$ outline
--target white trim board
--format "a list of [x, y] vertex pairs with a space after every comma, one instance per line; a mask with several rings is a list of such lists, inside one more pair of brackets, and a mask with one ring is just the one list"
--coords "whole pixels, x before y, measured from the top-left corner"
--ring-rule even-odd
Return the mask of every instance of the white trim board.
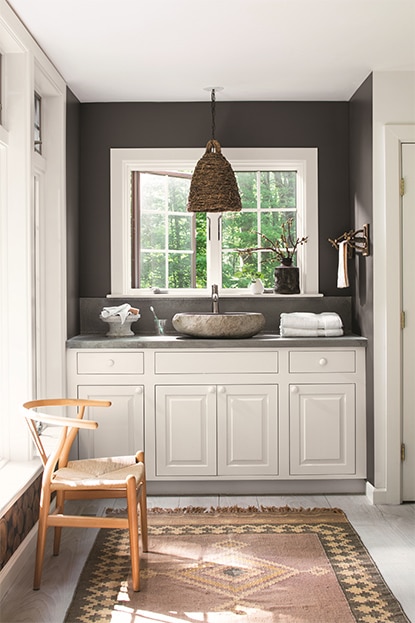
[[401, 255], [400, 218], [400, 196], [399, 192], [400, 172], [400, 147], [402, 142], [415, 142], [415, 124], [385, 124], [383, 129], [384, 149], [384, 196], [377, 201], [376, 193], [374, 199], [373, 240], [374, 244], [374, 414], [375, 482], [368, 495], [374, 504], [398, 504], [402, 501], [401, 490], [401, 467], [400, 448], [402, 432], [401, 377], [401, 334], [400, 323], [401, 301], [401, 271], [398, 259]]

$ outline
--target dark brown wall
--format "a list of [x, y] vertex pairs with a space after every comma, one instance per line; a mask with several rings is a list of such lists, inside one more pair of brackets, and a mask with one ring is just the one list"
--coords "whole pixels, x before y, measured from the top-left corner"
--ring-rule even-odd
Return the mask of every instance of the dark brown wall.
[[[369, 76], [353, 96], [350, 102], [350, 184], [351, 209], [355, 228], [360, 229], [364, 223], [372, 224], [373, 220], [372, 167], [372, 101], [373, 97], [372, 76]], [[368, 449], [368, 478], [371, 483], [374, 477], [373, 437], [374, 433], [373, 380], [373, 248], [371, 248], [371, 255], [366, 258], [356, 253], [354, 264], [355, 282], [353, 290], [353, 331], [368, 337], [367, 360], [367, 417]]]
[[[226, 147], [317, 147], [319, 155], [319, 268], [320, 292], [328, 296], [353, 296], [353, 330], [369, 339], [367, 358], [368, 466], [369, 480], [373, 481], [373, 334], [372, 259], [359, 256], [349, 264], [350, 288], [338, 290], [336, 286], [337, 254], [326, 239], [340, 236], [344, 231], [372, 222], [372, 76], [368, 77], [349, 102], [216, 102], [216, 135], [222, 146], [226, 157]], [[68, 131], [70, 162], [69, 188], [68, 277], [68, 336], [75, 335], [79, 327], [78, 297], [102, 297], [110, 292], [110, 148], [147, 147], [200, 147], [201, 156], [211, 131], [210, 103], [103, 103], [79, 104], [74, 97], [69, 102], [69, 120]], [[79, 122], [79, 217], [75, 207], [78, 182], [75, 153], [78, 139]]]
[[[211, 131], [210, 103], [93, 103], [80, 105], [80, 198], [79, 235], [80, 297], [100, 297], [110, 293], [110, 148], [154, 147], [200, 147], [201, 157]], [[216, 102], [216, 134], [226, 157], [226, 147], [317, 147], [319, 151], [319, 241], [320, 290], [324, 295], [350, 296], [352, 289], [338, 290], [336, 286], [337, 262], [336, 252], [326, 240], [335, 237], [352, 227], [349, 194], [349, 107], [347, 102]]]

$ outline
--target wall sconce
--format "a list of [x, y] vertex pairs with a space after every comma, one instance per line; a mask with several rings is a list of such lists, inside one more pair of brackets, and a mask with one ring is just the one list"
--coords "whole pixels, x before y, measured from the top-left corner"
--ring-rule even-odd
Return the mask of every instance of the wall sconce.
[[205, 153], [197, 163], [191, 181], [187, 208], [188, 212], [217, 212], [240, 211], [242, 207], [240, 196], [235, 175], [230, 164], [222, 154], [220, 144], [215, 138], [215, 90], [213, 87], [211, 94], [212, 137], [207, 143]]

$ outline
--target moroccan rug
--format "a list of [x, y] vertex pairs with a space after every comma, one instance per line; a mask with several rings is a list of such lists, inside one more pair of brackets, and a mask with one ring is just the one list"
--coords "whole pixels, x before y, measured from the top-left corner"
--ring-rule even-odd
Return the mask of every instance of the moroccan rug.
[[253, 509], [203, 509], [191, 508], [184, 511], [162, 511], [149, 513], [149, 552], [141, 556], [140, 592], [131, 591], [128, 531], [101, 529], [86, 564], [65, 621], [84, 623], [248, 623], [405, 623], [409, 621], [383, 579], [358, 536], [342, 511], [335, 509], [315, 509], [311, 510], [267, 507], [260, 511]]

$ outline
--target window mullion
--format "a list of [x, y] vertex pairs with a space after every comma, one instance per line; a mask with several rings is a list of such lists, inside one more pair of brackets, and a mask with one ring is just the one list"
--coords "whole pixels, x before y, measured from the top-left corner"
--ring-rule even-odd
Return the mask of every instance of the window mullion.
[[207, 278], [208, 286], [214, 283], [218, 285], [221, 289], [222, 285], [222, 272], [221, 253], [222, 249], [221, 240], [221, 219], [222, 215], [219, 213], [210, 213], [207, 215], [208, 221], [208, 228], [209, 234], [207, 240]]
[[164, 251], [165, 261], [165, 287], [168, 288], [169, 286], [169, 214], [168, 207], [169, 209], [168, 200], [168, 186], [169, 180], [168, 176], [164, 176], [164, 189], [165, 193], [164, 200], [165, 236], [165, 247]]
[[[261, 232], [262, 228], [261, 215], [262, 217], [261, 206], [261, 172], [259, 169], [256, 173], [257, 183], [257, 213], [256, 217], [257, 227], [257, 232], [258, 232]], [[261, 252], [257, 254], [257, 268], [259, 272], [262, 272], [262, 254]], [[261, 246], [261, 238], [259, 233], [257, 235], [257, 242], [258, 246]]]

